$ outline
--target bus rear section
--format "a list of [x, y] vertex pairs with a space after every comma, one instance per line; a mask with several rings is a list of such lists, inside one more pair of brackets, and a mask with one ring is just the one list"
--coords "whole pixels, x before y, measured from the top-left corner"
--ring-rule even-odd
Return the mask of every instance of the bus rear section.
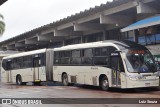
[[19, 85], [25, 84], [27, 82], [35, 82], [40, 83], [42, 81], [46, 81], [46, 49], [43, 49], [34, 51], [26, 52], [25, 52], [13, 55], [8, 56], [3, 58], [2, 62], [1, 75], [1, 81], [7, 83], [15, 83]]

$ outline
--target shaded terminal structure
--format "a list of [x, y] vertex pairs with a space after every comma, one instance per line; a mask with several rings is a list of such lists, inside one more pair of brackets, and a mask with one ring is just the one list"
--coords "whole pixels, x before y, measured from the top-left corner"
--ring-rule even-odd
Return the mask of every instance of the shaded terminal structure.
[[[160, 55], [159, 57], [160, 50], [159, 46], [160, 40], [160, 22], [159, 24], [160, 18], [159, 18], [151, 23], [157, 23], [148, 25], [142, 27], [141, 24], [143, 23], [139, 23], [137, 28], [133, 29], [124, 29], [124, 28], [139, 21], [158, 16], [159, 15], [160, 1], [158, 0], [114, 0], [111, 2], [106, 2], [106, 4], [101, 4], [100, 6], [96, 6], [85, 10], [75, 14], [59, 20], [31, 30], [15, 36], [7, 40], [0, 42], [0, 47], [2, 51], [8, 50], [19, 51], [27, 51], [45, 48], [52, 48], [69, 45], [74, 44], [86, 43], [99, 41], [110, 40], [129, 40], [134, 41], [145, 46], [150, 49], [153, 54], [157, 57], [157, 60], [160, 60]], [[1, 0], [1, 4], [7, 0]], [[145, 21], [146, 24], [150, 22]]]

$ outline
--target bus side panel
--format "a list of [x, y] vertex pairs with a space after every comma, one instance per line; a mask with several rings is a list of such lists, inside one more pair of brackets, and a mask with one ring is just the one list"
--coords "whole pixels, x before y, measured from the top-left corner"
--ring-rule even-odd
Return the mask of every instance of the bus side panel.
[[103, 67], [96, 67], [96, 69], [92, 66], [55, 66], [53, 67], [54, 71], [54, 75], [53, 73], [54, 79], [56, 81], [60, 81], [61, 83], [62, 79], [62, 74], [63, 72], [67, 73], [69, 82], [72, 83], [72, 81], [71, 77], [76, 77], [76, 83], [90, 85], [99, 86], [99, 78], [101, 74], [102, 74], [106, 75], [109, 81], [109, 86], [111, 86], [111, 69], [110, 69]]
[[[11, 78], [10, 82], [16, 83], [16, 76], [19, 75], [22, 77], [22, 82], [33, 82], [34, 80], [33, 73], [34, 69], [32, 68], [25, 68], [27, 69], [23, 69], [11, 70], [12, 75], [9, 75], [13, 77], [10, 77]], [[43, 65], [43, 67], [39, 67], [39, 79], [42, 81], [46, 81], [46, 77], [45, 68]], [[7, 78], [9, 78], [8, 72], [10, 71], [3, 71], [2, 74], [2, 82], [8, 82], [9, 79]]]
[[46, 72], [45, 68], [47, 67], [43, 66], [41, 67], [39, 67], [39, 80], [44, 81], [46, 81]]
[[78, 68], [78, 66], [73, 68], [76, 70], [77, 68], [78, 72], [77, 70], [78, 74], [77, 79], [77, 83], [89, 85], [93, 85], [92, 79], [92, 75], [91, 66], [87, 66], [83, 67], [85, 66], [80, 67], [79, 71]]
[[53, 50], [51, 49], [47, 49], [46, 52], [46, 77], [47, 81], [53, 81]]
[[32, 82], [33, 80], [33, 68], [25, 68], [27, 69], [22, 69], [12, 70], [12, 82], [15, 83], [16, 83], [16, 77], [17, 75], [21, 75], [22, 81], [23, 82]]
[[8, 78], [7, 73], [8, 72], [4, 70], [2, 66], [1, 71], [1, 78], [0, 76], [1, 80], [2, 83], [7, 83], [8, 80], [7, 76]]

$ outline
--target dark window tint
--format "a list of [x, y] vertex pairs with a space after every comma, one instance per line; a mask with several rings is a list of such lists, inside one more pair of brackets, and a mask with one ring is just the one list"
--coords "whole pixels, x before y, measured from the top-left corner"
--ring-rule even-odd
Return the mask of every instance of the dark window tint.
[[12, 60], [10, 59], [4, 59], [2, 62], [2, 66], [4, 70], [11, 70], [11, 66]]
[[94, 63], [95, 65], [108, 66], [109, 64], [109, 57], [95, 57], [94, 59]]
[[60, 52], [54, 52], [54, 64], [60, 64]]
[[23, 59], [23, 68], [27, 68], [32, 67], [32, 56], [24, 56]]
[[33, 58], [33, 67], [39, 67], [40, 65], [40, 58], [38, 56], [37, 58]]
[[95, 48], [94, 54], [95, 53], [94, 61], [94, 65], [107, 66], [109, 65], [109, 49], [111, 48], [107, 47], [103, 47], [99, 48]]
[[61, 51], [59, 52], [55, 52], [54, 55], [54, 64], [70, 64], [70, 61], [71, 51]]
[[21, 69], [22, 67], [23, 62], [22, 64], [23, 60], [23, 57], [19, 57], [17, 58], [13, 58], [12, 61], [11, 68], [14, 69]]
[[95, 48], [95, 56], [108, 56], [108, 48], [107, 47], [104, 47], [100, 48]]
[[43, 52], [40, 56], [41, 62], [41, 66], [45, 66], [46, 64], [46, 54], [44, 53]]
[[59, 52], [54, 52], [54, 58], [60, 58], [60, 56]]
[[75, 65], [79, 64], [77, 65], [81, 64], [81, 51], [79, 50], [73, 50], [72, 53], [71, 64], [74, 64], [72, 65], [77, 64]]
[[60, 58], [64, 58], [65, 57], [65, 53], [66, 52], [63, 51], [59, 52], [60, 56]]
[[93, 54], [92, 49], [86, 49], [82, 50], [82, 64], [87, 64], [91, 65], [93, 61], [92, 62], [93, 56]]
[[71, 54], [70, 51], [63, 51], [62, 53], [61, 51], [62, 55], [60, 59], [60, 63], [63, 64], [70, 64], [70, 58]]
[[72, 57], [80, 57], [80, 50], [73, 50], [72, 53]]
[[6, 60], [3, 60], [2, 62], [2, 66], [5, 71], [6, 69]]
[[54, 64], [60, 64], [60, 59], [54, 58]]
[[81, 64], [81, 58], [79, 57], [75, 58], [71, 58], [71, 64], [74, 64], [72, 65], [77, 64]]
[[95, 56], [101, 56], [101, 48], [96, 48], [95, 51]]
[[63, 52], [65, 53], [65, 57], [71, 57], [71, 53], [72, 52], [68, 51]]
[[114, 47], [110, 47], [112, 46], [108, 47], [109, 51], [109, 55], [111, 55], [111, 53], [115, 52], [117, 49]]
[[42, 53], [38, 54], [26, 56], [18, 57], [17, 58], [7, 59], [3, 60], [2, 65], [2, 67], [6, 70], [12, 70], [21, 69], [32, 68], [34, 63], [33, 60], [34, 59], [39, 59], [39, 61], [37, 61], [37, 67], [44, 66], [46, 61], [45, 54], [46, 53]]
[[[60, 60], [61, 64], [69, 64], [70, 62], [70, 58], [61, 58]], [[57, 59], [57, 61], [58, 61], [58, 60]]]
[[6, 64], [6, 70], [11, 70], [13, 68], [11, 67], [12, 61], [7, 61]]

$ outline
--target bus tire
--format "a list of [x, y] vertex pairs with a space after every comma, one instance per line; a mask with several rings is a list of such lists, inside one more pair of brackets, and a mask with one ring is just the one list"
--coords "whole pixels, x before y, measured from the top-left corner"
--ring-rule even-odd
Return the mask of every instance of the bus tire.
[[100, 82], [100, 86], [102, 90], [107, 91], [109, 90], [109, 84], [108, 80], [106, 76], [102, 77]]
[[64, 86], [68, 86], [69, 85], [68, 78], [67, 74], [65, 72], [62, 76], [62, 82]]
[[16, 78], [16, 84], [18, 85], [22, 85], [23, 83], [22, 84], [22, 79], [20, 75], [19, 74]]

